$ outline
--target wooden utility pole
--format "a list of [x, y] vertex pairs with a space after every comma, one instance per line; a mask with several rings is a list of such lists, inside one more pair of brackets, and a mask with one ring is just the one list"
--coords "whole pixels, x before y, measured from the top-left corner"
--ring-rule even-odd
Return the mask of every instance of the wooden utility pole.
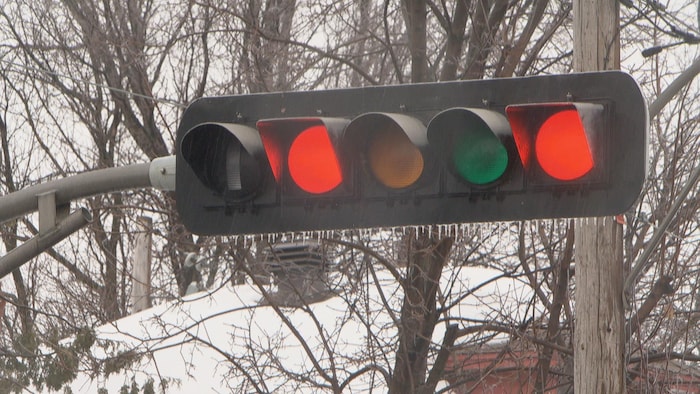
[[151, 256], [152, 234], [152, 218], [143, 216], [138, 219], [140, 231], [135, 238], [133, 256], [132, 290], [131, 299], [133, 313], [150, 308], [152, 306], [151, 299]]
[[[625, 389], [624, 371], [625, 347], [623, 295], [622, 226], [611, 217], [581, 219], [577, 221], [575, 251], [576, 272], [574, 362], [574, 383], [576, 393], [623, 393]], [[574, 0], [574, 71], [594, 71], [620, 68], [619, 21], [619, 0]]]

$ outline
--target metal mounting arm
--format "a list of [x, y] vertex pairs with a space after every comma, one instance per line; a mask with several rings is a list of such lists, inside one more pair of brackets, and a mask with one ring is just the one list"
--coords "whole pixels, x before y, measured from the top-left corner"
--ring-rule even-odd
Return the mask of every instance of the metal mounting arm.
[[0, 197], [0, 223], [37, 210], [39, 206], [39, 196], [49, 193], [53, 193], [56, 207], [69, 204], [72, 200], [115, 191], [153, 187], [163, 190], [170, 191], [175, 190], [175, 155], [155, 159], [150, 163], [144, 163], [127, 166], [104, 169], [87, 172], [29, 187], [25, 189]]
[[0, 197], [0, 223], [34, 211], [39, 211], [39, 234], [0, 257], [0, 279], [44, 251], [91, 222], [92, 217], [87, 209], [81, 208], [69, 215], [70, 202], [75, 199], [122, 190], [152, 187], [166, 191], [175, 191], [175, 156], [168, 156], [154, 159], [151, 163], [144, 163], [123, 167], [111, 168], [87, 172], [37, 185]]
[[9, 252], [0, 258], [0, 278], [4, 277], [48, 248], [53, 246], [68, 236], [77, 231], [89, 223], [93, 219], [86, 208], [81, 208], [68, 216], [56, 225], [49, 231], [37, 235]]

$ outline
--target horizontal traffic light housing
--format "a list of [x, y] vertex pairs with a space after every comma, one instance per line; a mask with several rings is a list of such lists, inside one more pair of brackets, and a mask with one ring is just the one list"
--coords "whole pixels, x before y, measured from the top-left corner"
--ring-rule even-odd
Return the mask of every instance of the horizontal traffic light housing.
[[201, 234], [236, 234], [418, 225], [612, 215], [626, 211], [640, 194], [646, 171], [647, 109], [638, 84], [627, 74], [614, 71], [605, 72], [503, 79], [371, 87], [321, 91], [273, 93], [203, 98], [192, 103], [183, 115], [177, 137], [177, 207], [188, 230]]

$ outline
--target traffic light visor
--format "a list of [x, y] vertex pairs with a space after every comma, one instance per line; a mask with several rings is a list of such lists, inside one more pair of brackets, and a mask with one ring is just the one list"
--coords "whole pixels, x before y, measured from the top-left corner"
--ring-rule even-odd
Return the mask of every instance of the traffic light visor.
[[194, 127], [187, 132], [182, 140], [180, 149], [183, 157], [201, 183], [230, 202], [244, 201], [252, 198], [258, 193], [260, 185], [264, 177], [263, 168], [266, 164], [262, 149], [262, 144], [256, 130], [246, 126], [224, 123], [204, 123]]

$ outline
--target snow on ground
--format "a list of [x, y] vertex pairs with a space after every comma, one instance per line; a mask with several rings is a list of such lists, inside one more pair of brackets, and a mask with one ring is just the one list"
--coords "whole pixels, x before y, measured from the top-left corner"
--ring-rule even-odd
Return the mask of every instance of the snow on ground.
[[[217, 393], [262, 391], [267, 392], [312, 392], [314, 384], [327, 384], [319, 375], [318, 370], [330, 371], [331, 362], [335, 363], [341, 382], [367, 362], [362, 359], [368, 346], [380, 346], [394, 343], [396, 332], [390, 314], [374, 312], [366, 315], [367, 326], [362, 323], [347, 302], [347, 297], [339, 296], [311, 305], [309, 310], [284, 308], [283, 313], [289, 320], [292, 330], [271, 306], [260, 306], [261, 292], [254, 285], [223, 286], [210, 293], [203, 292], [190, 295], [179, 301], [157, 306], [98, 328], [98, 340], [112, 343], [111, 350], [147, 352], [130, 370], [113, 374], [106, 378], [91, 379], [87, 374], [81, 374], [71, 386], [75, 393], [93, 393], [104, 387], [112, 394], [124, 385], [130, 386], [133, 380], [141, 387], [149, 379], [153, 379], [157, 393], [161, 379], [168, 379], [167, 393]], [[462, 317], [477, 318], [503, 313], [526, 313], [518, 305], [517, 299], [522, 299], [524, 285], [511, 278], [502, 278], [494, 281], [460, 303], [458, 312]], [[387, 271], [376, 271], [380, 286], [367, 286], [366, 298], [380, 310], [380, 288], [388, 299], [397, 310], [402, 296], [396, 282]], [[462, 268], [458, 273], [457, 287], [453, 292], [460, 293], [490, 278], [497, 277], [501, 272], [479, 268]], [[366, 373], [350, 382], [343, 392], [384, 392], [384, 380], [380, 374]], [[277, 367], [283, 367], [309, 380], [305, 383], [290, 383]], [[245, 381], [244, 374], [249, 374], [262, 384], [256, 388]], [[505, 297], [511, 298], [505, 311], [491, 306], [502, 302]], [[304, 347], [306, 342], [308, 350], [318, 361], [319, 369], [315, 369]], [[440, 341], [445, 328], [439, 324], [434, 336], [434, 341]], [[93, 354], [104, 358], [105, 350], [95, 345]], [[378, 360], [389, 369], [393, 366], [393, 359]]]

